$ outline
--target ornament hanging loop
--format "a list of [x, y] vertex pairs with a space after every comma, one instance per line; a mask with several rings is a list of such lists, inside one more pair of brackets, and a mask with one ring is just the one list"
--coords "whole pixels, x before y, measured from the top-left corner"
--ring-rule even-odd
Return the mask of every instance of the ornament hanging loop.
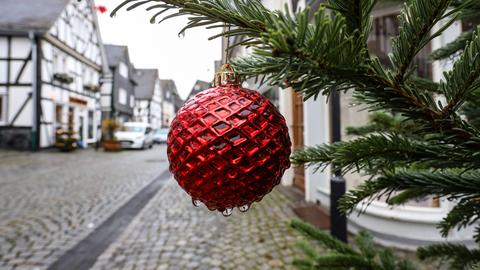
[[223, 64], [219, 71], [215, 74], [214, 81], [214, 86], [218, 87], [230, 85], [228, 86], [239, 86], [241, 83], [240, 77], [235, 71], [229, 62], [230, 54], [230, 36], [228, 36], [231, 26], [225, 23], [224, 28], [224, 32], [226, 41], [225, 56], [224, 54], [225, 60], [225, 64]]
[[218, 87], [230, 85], [231, 86], [239, 86], [241, 83], [240, 77], [235, 71], [231, 65], [227, 63], [223, 65], [220, 69], [215, 75], [214, 82], [214, 86]]

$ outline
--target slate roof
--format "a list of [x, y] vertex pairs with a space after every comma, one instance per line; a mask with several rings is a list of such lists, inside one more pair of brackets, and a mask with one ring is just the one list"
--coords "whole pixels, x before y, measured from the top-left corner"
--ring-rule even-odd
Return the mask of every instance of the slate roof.
[[0, 17], [0, 31], [23, 32], [33, 31], [39, 33], [44, 33], [49, 31], [69, 2], [69, 0], [0, 0], [0, 6], [2, 11]]
[[120, 62], [129, 63], [128, 54], [128, 48], [127, 46], [117, 45], [111, 45], [108, 44], [104, 45], [107, 57], [108, 64], [110, 67], [114, 67], [118, 66]]
[[[169, 79], [167, 80], [160, 80], [160, 85], [162, 90], [163, 100], [173, 101], [173, 98], [174, 96], [178, 96], [178, 93], [175, 82], [173, 80]], [[172, 94], [168, 100], [166, 97], [166, 95], [167, 91], [171, 92]]]
[[191, 98], [200, 92], [207, 89], [211, 87], [211, 83], [199, 80], [197, 80], [187, 98], [187, 100]]
[[136, 99], [143, 100], [150, 100], [153, 98], [155, 86], [155, 83], [158, 77], [158, 70], [154, 69], [136, 69], [135, 74], [135, 81], [137, 82], [137, 86], [135, 88], [135, 95]]

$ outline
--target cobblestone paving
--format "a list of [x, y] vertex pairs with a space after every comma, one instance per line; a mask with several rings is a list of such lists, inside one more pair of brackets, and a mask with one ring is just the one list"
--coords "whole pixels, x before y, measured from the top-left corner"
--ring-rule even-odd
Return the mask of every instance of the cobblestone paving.
[[81, 240], [158, 175], [167, 168], [165, 146], [146, 151], [128, 151], [111, 154], [89, 150], [78, 151], [70, 154], [54, 152], [26, 153], [0, 151], [0, 270], [19, 269], [41, 270], [45, 269], [69, 249]]
[[198, 208], [193, 207], [188, 195], [181, 190], [172, 179], [147, 205], [114, 244], [113, 244], [101, 255], [92, 269], [97, 270], [122, 269], [126, 270], [139, 269], [147, 270], [174, 269], [204, 269], [208, 270], [229, 269], [241, 270], [246, 269], [292, 269], [291, 263], [293, 258], [300, 253], [293, 247], [300, 235], [288, 227], [288, 221], [295, 216], [291, 209], [294, 202], [277, 188], [259, 203], [255, 203], [247, 213], [241, 213], [237, 210], [229, 217], [223, 217], [219, 212], [210, 212], [203, 205]]

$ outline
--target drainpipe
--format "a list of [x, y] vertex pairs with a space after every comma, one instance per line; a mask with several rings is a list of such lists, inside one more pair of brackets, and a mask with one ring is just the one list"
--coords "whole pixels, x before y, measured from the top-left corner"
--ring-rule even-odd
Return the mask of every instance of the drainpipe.
[[31, 41], [31, 46], [32, 52], [31, 57], [33, 70], [32, 73], [32, 98], [33, 106], [31, 138], [31, 147], [32, 151], [38, 151], [40, 147], [40, 122], [41, 102], [40, 104], [41, 96], [41, 86], [40, 79], [41, 81], [39, 54], [38, 39], [33, 31], [29, 31], [29, 37]]

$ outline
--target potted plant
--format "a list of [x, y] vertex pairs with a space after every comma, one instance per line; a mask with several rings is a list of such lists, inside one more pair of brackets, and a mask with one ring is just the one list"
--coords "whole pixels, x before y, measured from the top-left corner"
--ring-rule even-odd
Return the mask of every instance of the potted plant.
[[59, 128], [56, 131], [56, 139], [55, 146], [63, 152], [71, 152], [75, 151], [78, 147], [78, 141], [75, 135], [76, 134], [74, 131], [73, 115], [71, 112], [68, 116], [68, 129], [66, 130]]
[[95, 92], [95, 93], [100, 91], [100, 86], [95, 84], [86, 84], [88, 85], [84, 85], [84, 89], [88, 91]]
[[104, 151], [111, 152], [116, 152], [121, 150], [121, 144], [115, 137], [115, 132], [119, 129], [120, 125], [118, 121], [114, 119], [105, 119], [102, 123], [103, 143], [102, 143], [104, 150]]
[[66, 73], [56, 73], [53, 75], [53, 79], [61, 83], [70, 84], [74, 81], [74, 78], [68, 74]]

